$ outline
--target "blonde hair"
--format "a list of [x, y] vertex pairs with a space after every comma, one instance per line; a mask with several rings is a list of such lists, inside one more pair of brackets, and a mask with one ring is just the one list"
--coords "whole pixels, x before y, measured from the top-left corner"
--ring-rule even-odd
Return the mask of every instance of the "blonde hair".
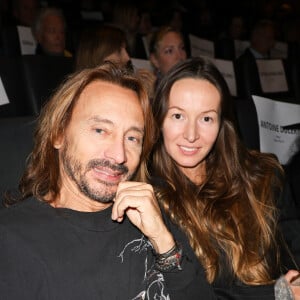
[[149, 47], [149, 52], [152, 54], [156, 54], [158, 50], [159, 46], [160, 41], [161, 42], [165, 35], [169, 33], [170, 32], [174, 32], [178, 34], [182, 39], [184, 41], [182, 33], [174, 28], [170, 26], [162, 26], [153, 33], [150, 40]]

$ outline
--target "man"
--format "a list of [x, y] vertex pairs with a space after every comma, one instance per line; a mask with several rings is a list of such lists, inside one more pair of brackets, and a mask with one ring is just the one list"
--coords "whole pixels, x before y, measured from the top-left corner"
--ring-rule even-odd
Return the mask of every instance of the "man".
[[36, 18], [32, 27], [32, 31], [35, 38], [38, 44], [36, 50], [36, 54], [40, 54], [58, 56], [62, 56], [71, 57], [72, 55], [69, 51], [65, 49], [66, 43], [66, 25], [65, 18], [61, 10], [51, 7], [47, 7], [40, 10]]
[[239, 57], [235, 60], [235, 69], [237, 88], [237, 93], [240, 98], [248, 98], [252, 99], [252, 95], [262, 95], [264, 94], [262, 90], [256, 60], [261, 59], [270, 59], [270, 52], [273, 47], [275, 43], [276, 36], [275, 25], [271, 20], [261, 19], [256, 23], [251, 31], [250, 44]]
[[250, 41], [250, 45], [249, 50], [253, 56], [257, 59], [265, 59], [270, 58], [270, 52], [271, 50], [274, 46], [276, 38], [276, 30], [275, 25], [272, 21], [263, 19], [264, 20], [259, 20], [255, 25], [252, 31]]
[[39, 1], [35, 0], [13, 0], [12, 3], [12, 8], [14, 20], [16, 25], [26, 26], [30, 27], [33, 23], [39, 7]]
[[193, 262], [194, 257], [178, 232], [176, 242], [163, 220], [151, 186], [141, 182], [145, 176], [145, 163], [154, 139], [154, 123], [145, 89], [136, 78], [108, 63], [96, 69], [87, 69], [70, 77], [45, 106], [40, 116], [36, 131], [34, 147], [20, 185], [22, 201], [0, 211], [0, 283], [1, 299], [65, 299], [98, 299], [202, 299], [214, 299], [211, 289], [205, 281], [203, 270]]

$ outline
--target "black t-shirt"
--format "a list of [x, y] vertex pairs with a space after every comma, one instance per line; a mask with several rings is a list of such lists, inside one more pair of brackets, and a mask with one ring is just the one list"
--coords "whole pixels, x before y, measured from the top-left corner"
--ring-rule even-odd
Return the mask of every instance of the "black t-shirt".
[[212, 290], [205, 280], [203, 269], [193, 261], [193, 256], [189, 257], [189, 250], [184, 250], [183, 271], [177, 270], [163, 274], [157, 271], [154, 266], [154, 258], [151, 244], [139, 230], [126, 219], [120, 224], [111, 220], [111, 208], [98, 212], [80, 212], [68, 209], [54, 208], [48, 204], [31, 198], [9, 208], [0, 210], [0, 299], [11, 300], [20, 299], [25, 300], [44, 299], [82, 300], [141, 299], [190, 299], [215, 299]]

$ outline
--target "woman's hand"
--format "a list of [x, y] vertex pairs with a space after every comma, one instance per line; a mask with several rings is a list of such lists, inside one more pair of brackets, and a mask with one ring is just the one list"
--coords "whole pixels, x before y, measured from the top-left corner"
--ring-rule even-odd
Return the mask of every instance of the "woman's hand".
[[289, 286], [293, 293], [294, 299], [295, 300], [300, 300], [300, 275], [299, 271], [293, 270], [291, 270], [287, 272], [284, 277], [285, 277], [286, 281], [287, 281]]

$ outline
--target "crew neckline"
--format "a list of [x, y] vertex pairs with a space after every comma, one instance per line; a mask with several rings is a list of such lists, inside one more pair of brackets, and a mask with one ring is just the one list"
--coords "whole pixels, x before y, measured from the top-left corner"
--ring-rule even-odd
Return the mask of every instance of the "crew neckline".
[[112, 210], [112, 206], [109, 207], [100, 211], [92, 212], [82, 212], [67, 208], [56, 208], [45, 202], [35, 199], [50, 211], [51, 211], [57, 215], [57, 217], [64, 218], [64, 220], [74, 225], [85, 229], [91, 231], [108, 231], [113, 230], [121, 224], [111, 219]]

